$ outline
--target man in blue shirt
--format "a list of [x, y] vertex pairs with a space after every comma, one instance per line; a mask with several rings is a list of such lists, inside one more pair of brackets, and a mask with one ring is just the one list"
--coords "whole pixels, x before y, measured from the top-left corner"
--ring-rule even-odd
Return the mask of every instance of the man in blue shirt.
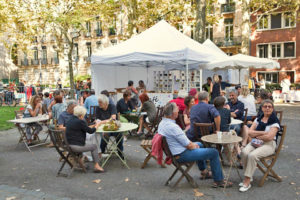
[[[95, 96], [95, 91], [93, 90], [90, 91], [90, 96], [86, 98], [84, 105], [84, 106], [87, 110], [87, 117], [90, 113], [90, 107], [93, 106], [99, 106], [98, 101], [98, 99], [96, 95]], [[91, 114], [93, 114], [92, 112]]]
[[74, 100], [69, 100], [67, 103], [67, 107], [66, 111], [62, 112], [59, 117], [58, 120], [57, 124], [60, 130], [61, 130], [65, 131], [66, 129], [66, 125], [73, 115], [75, 105], [76, 106], [77, 106], [77, 102]]
[[[178, 162], [191, 162], [196, 161], [201, 172], [202, 178], [214, 178], [214, 187], [224, 187], [225, 184], [221, 166], [218, 151], [213, 148], [204, 148], [203, 145], [199, 142], [194, 143], [190, 141], [180, 127], [176, 124], [175, 120], [178, 116], [179, 109], [175, 103], [167, 103], [164, 109], [164, 117], [160, 123], [158, 129], [158, 133], [165, 137], [167, 141], [169, 147], [172, 154]], [[206, 160], [210, 160], [210, 164], [212, 173], [209, 172], [206, 168]], [[232, 183], [227, 183], [227, 186], [232, 186]]]
[[187, 135], [190, 140], [195, 141], [194, 133], [195, 134], [193, 123], [210, 123], [214, 122], [216, 127], [217, 132], [218, 131], [220, 130], [220, 126], [221, 118], [219, 113], [213, 105], [209, 104], [208, 105], [209, 100], [209, 96], [208, 92], [204, 91], [203, 91], [198, 94], [199, 103], [191, 108], [190, 115], [191, 126], [189, 130], [187, 131]]
[[[244, 120], [242, 119], [244, 112], [244, 104], [240, 101], [238, 99], [238, 95], [236, 90], [231, 90], [229, 94], [229, 97], [230, 101], [228, 103], [230, 110], [231, 114], [231, 118], [232, 117], [235, 119]], [[241, 135], [241, 130], [242, 124], [240, 124], [230, 125], [230, 129], [234, 129], [237, 133], [239, 135]]]

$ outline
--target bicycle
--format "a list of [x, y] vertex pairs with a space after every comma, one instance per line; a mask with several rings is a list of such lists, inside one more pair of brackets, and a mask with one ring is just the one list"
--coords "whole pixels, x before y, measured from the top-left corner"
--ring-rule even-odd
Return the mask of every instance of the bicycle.
[[19, 98], [15, 98], [15, 96], [13, 92], [10, 92], [6, 90], [5, 90], [1, 92], [0, 93], [0, 107], [5, 104], [8, 106], [16, 107], [20, 102], [20, 99]]

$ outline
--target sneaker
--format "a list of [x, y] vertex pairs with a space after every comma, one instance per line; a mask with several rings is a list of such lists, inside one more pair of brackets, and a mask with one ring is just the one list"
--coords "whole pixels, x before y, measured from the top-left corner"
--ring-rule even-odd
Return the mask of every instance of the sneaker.
[[[243, 182], [240, 182], [239, 185], [241, 187], [244, 185]], [[253, 182], [253, 178], [251, 178], [250, 181], [250, 183]]]
[[241, 192], [245, 192], [249, 190], [251, 188], [251, 184], [249, 184], [248, 187], [244, 186], [243, 184], [242, 188], [241, 186], [239, 190]]

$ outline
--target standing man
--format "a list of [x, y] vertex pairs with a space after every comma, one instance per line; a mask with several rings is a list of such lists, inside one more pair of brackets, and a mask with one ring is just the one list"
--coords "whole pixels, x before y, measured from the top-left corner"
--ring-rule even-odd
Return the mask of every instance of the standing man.
[[220, 129], [221, 118], [219, 113], [213, 105], [209, 104], [208, 105], [209, 100], [209, 96], [208, 92], [204, 91], [203, 91], [198, 94], [199, 103], [191, 108], [190, 115], [191, 126], [189, 130], [187, 132], [187, 136], [191, 141], [195, 141], [194, 133], [195, 134], [193, 123], [210, 123], [214, 122], [216, 127], [216, 130], [219, 131]]
[[219, 81], [221, 86], [221, 90], [225, 90], [227, 86], [228, 87], [234, 86], [237, 84], [231, 84], [227, 82], [223, 81], [222, 82], [222, 77], [223, 76], [219, 75]]
[[210, 77], [207, 78], [207, 83], [206, 83], [202, 85], [202, 89], [207, 92], [210, 92], [210, 87], [212, 80], [212, 78]]

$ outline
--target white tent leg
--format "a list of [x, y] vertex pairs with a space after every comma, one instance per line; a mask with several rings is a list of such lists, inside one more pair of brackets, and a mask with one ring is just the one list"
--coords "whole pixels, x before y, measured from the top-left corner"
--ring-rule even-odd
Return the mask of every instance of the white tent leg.
[[188, 86], [189, 80], [189, 73], [188, 75], [189, 69], [187, 68], [189, 68], [188, 64], [188, 60], [186, 60], [186, 92], [189, 92], [189, 84]]
[[239, 84], [241, 84], [241, 69], [239, 67]]
[[203, 71], [201, 68], [199, 72], [200, 78], [200, 91], [202, 91], [203, 75]]

